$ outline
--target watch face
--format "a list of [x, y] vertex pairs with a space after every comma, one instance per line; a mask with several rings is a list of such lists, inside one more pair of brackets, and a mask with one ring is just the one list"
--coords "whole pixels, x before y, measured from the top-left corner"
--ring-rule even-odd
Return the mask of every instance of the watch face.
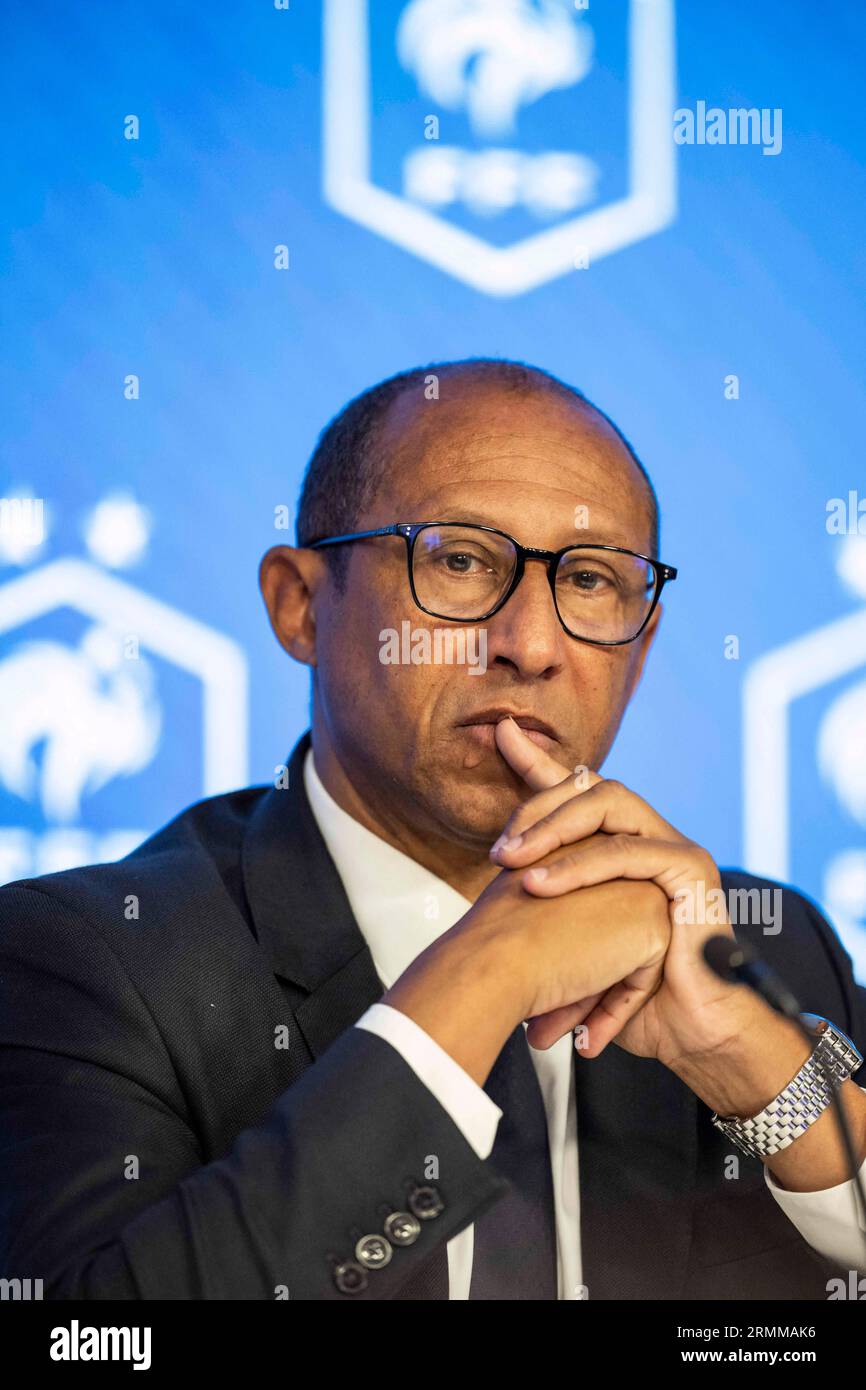
[[822, 1036], [830, 1025], [828, 1020], [821, 1016], [810, 1013], [801, 1013], [800, 1020], [809, 1031], [818, 1037]]
[[813, 1014], [804, 1013], [799, 1016], [804, 1025], [819, 1039], [823, 1037], [829, 1032], [831, 1043], [841, 1044], [852, 1050], [862, 1061], [862, 1054], [853, 1042], [839, 1027], [823, 1017]]

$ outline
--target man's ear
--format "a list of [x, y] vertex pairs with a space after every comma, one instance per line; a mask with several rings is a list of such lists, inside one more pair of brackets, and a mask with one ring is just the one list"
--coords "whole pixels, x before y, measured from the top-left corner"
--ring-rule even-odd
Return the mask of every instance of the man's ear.
[[628, 692], [628, 698], [630, 702], [640, 680], [648, 653], [657, 633], [663, 610], [663, 606], [660, 602], [656, 607], [647, 626], [635, 644], [638, 648], [636, 660], [631, 673]]
[[314, 609], [315, 600], [327, 580], [326, 563], [321, 555], [308, 549], [280, 545], [270, 548], [263, 557], [259, 569], [259, 583], [273, 631], [281, 645], [294, 659], [310, 666], [316, 666], [316, 627]]

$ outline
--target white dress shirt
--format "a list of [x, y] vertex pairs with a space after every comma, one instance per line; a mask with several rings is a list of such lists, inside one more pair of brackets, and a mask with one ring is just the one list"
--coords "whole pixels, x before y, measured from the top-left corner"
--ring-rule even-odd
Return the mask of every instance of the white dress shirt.
[[[309, 802], [383, 986], [388, 990], [416, 958], [468, 911], [473, 904], [442, 880], [360, 824], [335, 802], [318, 777], [310, 748], [304, 764], [304, 781]], [[530, 1049], [546, 1111], [554, 1193], [559, 1300], [577, 1300], [587, 1297], [581, 1283], [577, 1114], [572, 1058], [573, 1040], [570, 1032], [547, 1051]], [[399, 1011], [377, 1002], [356, 1023], [392, 1044], [440, 1103], [481, 1159], [489, 1158], [502, 1112], [476, 1083], [424, 1030]], [[765, 1180], [776, 1201], [813, 1249], [848, 1269], [866, 1269], [863, 1236], [866, 1224], [852, 1180], [819, 1192], [790, 1192], [779, 1187], [765, 1166]], [[473, 1251], [473, 1229], [471, 1225], [447, 1243], [450, 1299], [469, 1298]]]

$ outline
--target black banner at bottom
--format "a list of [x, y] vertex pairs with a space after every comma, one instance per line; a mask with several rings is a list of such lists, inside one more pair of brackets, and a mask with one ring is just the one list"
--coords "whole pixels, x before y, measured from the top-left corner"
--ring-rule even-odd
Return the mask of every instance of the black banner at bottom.
[[[515, 1331], [521, 1336], [521, 1348], [543, 1368], [552, 1352], [563, 1351], [577, 1370], [591, 1353], [612, 1361], [620, 1375], [664, 1373], [675, 1367], [762, 1365], [770, 1370], [805, 1364], [834, 1374], [860, 1362], [866, 1329], [861, 1297], [822, 1303], [727, 1302], [723, 1303], [581, 1302], [570, 1313], [563, 1303], [551, 1309], [540, 1340], [533, 1339], [538, 1312], [528, 1321], [526, 1339], [519, 1332], [521, 1318], [513, 1309], [504, 1325], [495, 1312], [448, 1313], [442, 1327], [433, 1330], [429, 1305], [412, 1315], [406, 1302], [381, 1304], [378, 1314], [368, 1302], [347, 1314], [328, 1302], [316, 1314], [311, 1303], [94, 1303], [0, 1301], [0, 1334], [5, 1365], [15, 1364], [20, 1374], [97, 1375], [105, 1366], [120, 1374], [209, 1373], [258, 1377], [277, 1369], [292, 1375], [299, 1354], [319, 1361], [323, 1374], [330, 1375], [344, 1361], [353, 1376], [369, 1374], [356, 1359], [366, 1333], [390, 1380], [423, 1372], [427, 1382], [434, 1362], [447, 1373], [466, 1369], [469, 1331], [476, 1355], [495, 1357], [498, 1350], [513, 1352]], [[459, 1343], [451, 1339], [454, 1331], [464, 1333]]]

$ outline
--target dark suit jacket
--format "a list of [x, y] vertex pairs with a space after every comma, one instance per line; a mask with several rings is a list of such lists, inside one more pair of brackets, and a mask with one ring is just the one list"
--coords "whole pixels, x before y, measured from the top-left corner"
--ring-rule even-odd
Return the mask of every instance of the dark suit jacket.
[[[289, 789], [254, 788], [200, 802], [121, 862], [55, 874], [0, 889], [0, 1276], [43, 1279], [46, 1299], [273, 1299], [279, 1285], [295, 1300], [344, 1299], [334, 1284], [332, 1258], [349, 1257], [359, 1234], [381, 1231], [384, 1209], [407, 1207], [407, 1183], [424, 1181], [430, 1154], [438, 1158], [442, 1211], [354, 1298], [447, 1298], [445, 1242], [484, 1213], [507, 1188], [489, 1161], [481, 1161], [407, 1063], [384, 1040], [351, 1026], [383, 990], [305, 796], [301, 771], [307, 735], [292, 753]], [[760, 1162], [740, 1157], [739, 1178], [725, 1177], [731, 1146], [711, 1125], [708, 1109], [663, 1066], [610, 1046], [596, 1061], [576, 1058], [583, 1277], [590, 1299], [823, 1299], [833, 1268], [812, 1252], [766, 1190]], [[760, 927], [740, 929], [788, 979], [805, 1007], [835, 1021], [863, 1048], [866, 1041], [866, 994], [853, 983], [849, 958], [813, 904], [786, 888], [782, 933], [763, 937]], [[725, 873], [725, 886], [772, 886], [743, 874]]]

